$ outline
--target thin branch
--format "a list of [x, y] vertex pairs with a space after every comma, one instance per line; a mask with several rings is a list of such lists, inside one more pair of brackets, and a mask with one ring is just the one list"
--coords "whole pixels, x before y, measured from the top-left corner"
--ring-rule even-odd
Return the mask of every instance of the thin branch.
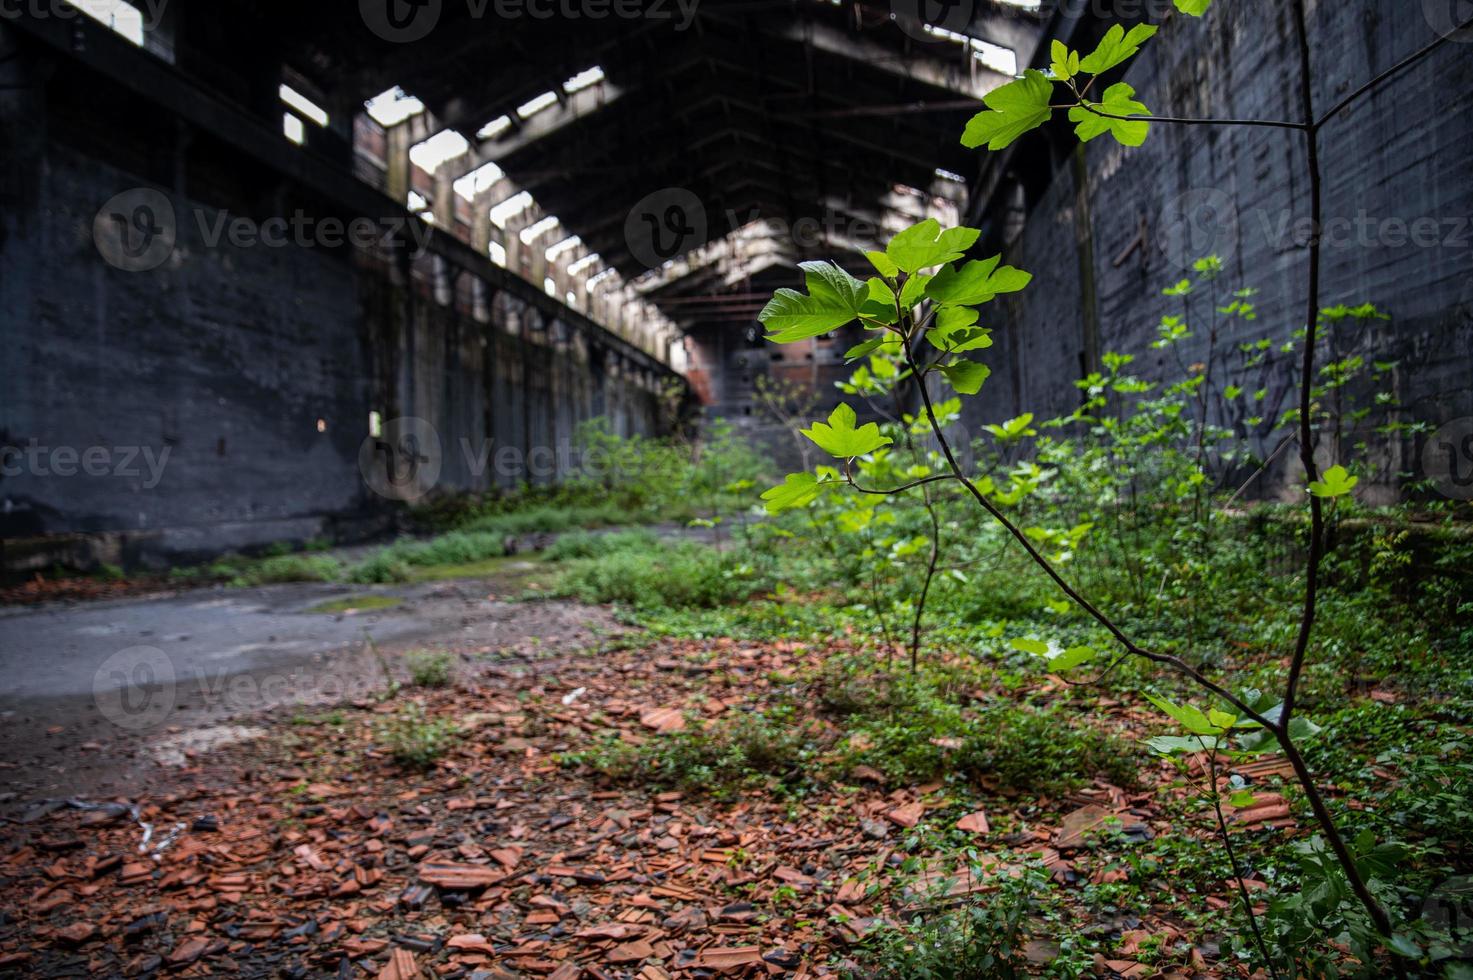
[[1217, 775], [1216, 752], [1221, 736], [1215, 736], [1212, 749], [1208, 750], [1201, 736], [1195, 736], [1207, 756], [1210, 784], [1209, 791], [1219, 831], [1256, 944], [1267, 968], [1275, 980], [1279, 980], [1278, 970], [1270, 956], [1248, 893], [1222, 809]]
[[[1311, 126], [1305, 123], [1277, 120], [1234, 119], [1226, 118], [1191, 118], [1138, 115], [1125, 116], [1106, 112], [1087, 102], [1081, 101], [1077, 106], [1102, 117], [1124, 121], [1154, 122], [1186, 125], [1241, 126], [1288, 129], [1293, 130], [1309, 130]], [[1052, 108], [1075, 108], [1061, 106]]]
[[1420, 60], [1441, 45], [1451, 39], [1451, 35], [1473, 27], [1473, 18], [1469, 18], [1457, 27], [1438, 38], [1371, 79], [1336, 103], [1332, 108], [1315, 120], [1310, 128], [1316, 131], [1347, 106], [1375, 88], [1381, 83]]
[[895, 495], [926, 484], [943, 481], [950, 481], [956, 478], [951, 474], [938, 474], [913, 481], [891, 489], [873, 489], [862, 486], [854, 480], [846, 465], [845, 475], [849, 484], [862, 493], [878, 495]]
[[[930, 394], [922, 383], [919, 388], [929, 422], [950, 469], [981, 506], [1019, 542], [1036, 565], [1040, 567], [1068, 597], [1107, 630], [1128, 652], [1169, 667], [1186, 676], [1233, 707], [1242, 715], [1272, 731], [1273, 722], [1244, 701], [1204, 675], [1201, 671], [1175, 656], [1148, 651], [1134, 643], [1118, 625], [1069, 584], [1017, 526], [998, 510], [965, 474], [958, 462], [936, 418]], [[902, 345], [907, 359], [914, 372], [915, 360], [910, 341], [907, 337]]]
[[940, 551], [940, 528], [934, 505], [928, 492], [923, 493], [925, 508], [929, 516], [932, 529], [929, 552], [929, 558], [921, 592], [916, 604], [912, 627], [910, 657], [912, 675], [918, 670], [918, 659], [922, 620], [929, 591], [936, 572]]

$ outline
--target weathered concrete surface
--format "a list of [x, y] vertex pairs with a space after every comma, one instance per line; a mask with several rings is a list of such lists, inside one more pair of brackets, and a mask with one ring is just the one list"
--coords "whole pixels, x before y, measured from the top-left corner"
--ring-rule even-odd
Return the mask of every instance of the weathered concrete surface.
[[[390, 587], [290, 584], [254, 589], [214, 589], [164, 597], [0, 610], [0, 671], [8, 679], [0, 700], [0, 767], [7, 769], [6, 792], [22, 798], [89, 793], [130, 795], [129, 780], [157, 762], [157, 750], [179, 732], [214, 731], [226, 723], [238, 724], [277, 709], [294, 710], [375, 696], [393, 679], [404, 679], [403, 653], [416, 648], [474, 650], [488, 663], [505, 656], [590, 648], [621, 629], [607, 610], [559, 601], [514, 603], [495, 598], [505, 583], [495, 579]], [[400, 597], [400, 607], [352, 614], [309, 612], [325, 600], [366, 595]], [[475, 664], [459, 664], [457, 671], [474, 673]]]
[[[437, 433], [442, 451], [439, 489], [481, 489], [557, 479], [579, 421], [605, 414], [619, 432], [650, 432], [659, 425], [656, 373], [648, 357], [489, 284], [500, 271], [459, 243], [444, 247], [467, 264], [457, 269], [436, 252], [412, 253], [431, 229], [409, 221], [401, 204], [368, 192], [382, 209], [367, 215], [262, 161], [279, 157], [279, 131], [256, 159], [1, 25], [0, 104], [0, 447], [0, 568], [47, 568], [58, 560], [145, 564], [318, 535], [352, 538], [381, 526], [385, 502], [366, 487], [358, 464], [371, 416], [423, 418]], [[98, 241], [117, 231], [101, 214], [114, 197], [139, 188], [166, 198], [175, 245], [155, 268], [120, 268], [106, 260]], [[323, 230], [366, 220], [384, 236], [358, 248]]]
[[[1103, 137], [1085, 146], [1087, 216], [1079, 213], [1073, 135], [1062, 120], [1014, 156], [985, 213], [989, 236], [1000, 245], [1022, 193], [1028, 216], [1008, 259], [1036, 275], [1031, 288], [992, 309], [996, 346], [987, 354], [994, 372], [966, 417], [973, 425], [1022, 413], [1067, 414], [1081, 399], [1072, 382], [1090, 367], [1089, 309], [1099, 322], [1095, 350], [1136, 354], [1134, 369], [1156, 378], [1181, 378], [1190, 364], [1206, 361], [1207, 323], [1232, 288], [1257, 287], [1258, 319], [1250, 324], [1223, 318], [1218, 354], [1266, 334], [1284, 340], [1304, 322], [1306, 247], [1295, 225], [1309, 217], [1303, 136], [1296, 132], [1257, 128], [1154, 125], [1145, 146], [1128, 150]], [[1327, 246], [1324, 251], [1322, 305], [1375, 303], [1391, 315], [1359, 343], [1367, 358], [1399, 362], [1383, 381], [1360, 391], [1361, 404], [1388, 389], [1404, 407], [1400, 419], [1438, 424], [1473, 411], [1473, 48], [1465, 37], [1441, 48], [1338, 115], [1321, 132]], [[1124, 75], [1153, 113], [1164, 116], [1299, 120], [1299, 71], [1291, 5], [1269, 0], [1214, 4], [1205, 19], [1169, 15]], [[1437, 36], [1423, 11], [1438, 6], [1395, 0], [1361, 3], [1310, 3], [1315, 105], [1320, 112]], [[1189, 274], [1184, 265], [1207, 252], [1220, 255], [1226, 265], [1216, 297], [1200, 294], [1186, 309], [1196, 334], [1175, 356], [1149, 348], [1162, 314], [1182, 314], [1182, 301], [1161, 296], [1161, 289]], [[1374, 440], [1370, 460], [1383, 468], [1367, 482], [1395, 483], [1397, 471], [1417, 473], [1417, 439]], [[1287, 364], [1267, 382], [1276, 391], [1294, 384]], [[1260, 385], [1256, 373], [1241, 378], [1250, 392]]]

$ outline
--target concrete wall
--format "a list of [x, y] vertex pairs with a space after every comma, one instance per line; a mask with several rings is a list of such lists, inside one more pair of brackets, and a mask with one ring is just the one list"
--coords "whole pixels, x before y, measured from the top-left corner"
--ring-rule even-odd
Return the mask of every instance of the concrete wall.
[[[1304, 321], [1306, 249], [1293, 228], [1308, 215], [1303, 137], [1287, 130], [1155, 125], [1144, 147], [1126, 150], [1104, 137], [1084, 147], [1087, 213], [1081, 213], [1069, 132], [1056, 131], [1050, 152], [1022, 147], [987, 206], [988, 227], [999, 238], [1019, 184], [1029, 187], [1028, 220], [1008, 250], [1010, 261], [1035, 273], [1033, 286], [993, 314], [997, 344], [989, 354], [995, 373], [971, 408], [971, 422], [994, 421], [1028, 410], [1044, 415], [1068, 412], [1080, 399], [1072, 383], [1089, 361], [1089, 308], [1097, 319], [1098, 350], [1137, 354], [1135, 368], [1155, 378], [1184, 376], [1174, 356], [1149, 348], [1162, 314], [1182, 314], [1182, 300], [1161, 297], [1161, 289], [1187, 274], [1185, 262], [1211, 251], [1225, 259], [1218, 300], [1239, 286], [1256, 286], [1257, 321], [1222, 323], [1218, 351], [1267, 334], [1284, 340]], [[1366, 358], [1398, 362], [1396, 369], [1360, 393], [1361, 404], [1388, 389], [1404, 407], [1400, 419], [1438, 424], [1473, 413], [1473, 98], [1473, 44], [1451, 42], [1340, 114], [1321, 131], [1327, 233], [1340, 235], [1324, 248], [1322, 304], [1374, 302], [1392, 317], [1358, 339]], [[1291, 7], [1276, 0], [1217, 2], [1204, 20], [1170, 15], [1124, 76], [1153, 113], [1166, 116], [1300, 119], [1297, 54]], [[1310, 2], [1316, 106], [1321, 110], [1436, 37], [1419, 4], [1396, 0], [1338, 3]], [[1416, 474], [1418, 440], [1385, 438], [1363, 455], [1344, 446], [1344, 454], [1383, 467], [1375, 479], [1389, 489], [1399, 471]], [[1187, 308], [1197, 337], [1180, 350], [1183, 364], [1205, 361], [1212, 302], [1204, 293]], [[1269, 381], [1276, 390], [1293, 384], [1285, 369]], [[1260, 381], [1255, 371], [1244, 380], [1251, 391]], [[1295, 480], [1292, 465], [1274, 479]]]
[[[56, 560], [146, 562], [323, 534], [350, 535], [383, 526], [391, 505], [366, 486], [358, 464], [371, 413], [426, 419], [442, 440], [440, 490], [476, 490], [556, 479], [578, 422], [606, 413], [621, 432], [651, 432], [660, 424], [653, 372], [588, 334], [426, 254], [412, 259], [406, 250], [351, 247], [312, 237], [278, 247], [210, 238], [221, 216], [259, 221], [301, 213], [316, 222], [357, 218], [153, 110], [23, 48], [0, 92], [0, 145], [6, 146], [0, 183], [0, 447], [8, 447], [0, 480], [0, 559], [9, 568], [45, 567]], [[94, 219], [111, 197], [137, 187], [161, 192], [173, 213], [177, 240], [161, 265], [137, 271], [113, 267], [98, 248]], [[384, 223], [403, 212], [385, 200]]]

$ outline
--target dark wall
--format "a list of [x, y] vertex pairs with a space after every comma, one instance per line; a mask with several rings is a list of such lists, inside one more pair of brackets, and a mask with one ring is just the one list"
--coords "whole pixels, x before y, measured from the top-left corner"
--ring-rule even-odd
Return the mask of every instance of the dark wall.
[[[410, 258], [412, 248], [357, 248], [310, 235], [281, 247], [209, 239], [222, 215], [256, 222], [301, 213], [314, 222], [357, 218], [194, 131], [22, 46], [0, 91], [0, 203], [0, 446], [9, 447], [0, 481], [0, 556], [9, 568], [44, 567], [55, 560], [145, 562], [330, 533], [352, 534], [383, 525], [392, 505], [366, 486], [358, 464], [371, 413], [426, 419], [442, 441], [441, 490], [478, 489], [557, 479], [578, 422], [606, 413], [620, 432], [651, 432], [660, 425], [653, 375], [553, 317], [425, 254]], [[93, 222], [107, 201], [136, 187], [163, 193], [174, 215], [175, 245], [159, 266], [133, 272], [105, 262]], [[385, 199], [384, 223], [404, 214]]]
[[[1226, 263], [1217, 299], [1240, 286], [1257, 287], [1258, 319], [1250, 323], [1224, 321], [1218, 351], [1266, 334], [1285, 339], [1304, 322], [1306, 247], [1294, 224], [1309, 217], [1303, 136], [1281, 129], [1154, 125], [1144, 147], [1125, 150], [1105, 136], [1084, 147], [1086, 209], [1081, 209], [1068, 132], [1055, 132], [1051, 151], [1040, 152], [1041, 134], [1012, 156], [1009, 173], [986, 208], [991, 228], [1003, 228], [1018, 185], [1029, 187], [1027, 223], [1009, 248], [1009, 261], [1035, 273], [1033, 286], [999, 309], [992, 378], [972, 405], [972, 421], [994, 421], [1025, 411], [1059, 415], [1078, 405], [1077, 379], [1089, 360], [1091, 307], [1097, 322], [1097, 349], [1137, 355], [1134, 368], [1154, 377], [1182, 378], [1175, 356], [1149, 348], [1162, 315], [1183, 313], [1182, 300], [1161, 297], [1162, 288], [1189, 274], [1184, 264], [1211, 251]], [[1397, 368], [1359, 392], [1362, 405], [1387, 390], [1404, 406], [1399, 419], [1437, 424], [1473, 414], [1473, 101], [1473, 45], [1453, 41], [1336, 116], [1321, 132], [1326, 232], [1339, 237], [1324, 248], [1322, 305], [1373, 302], [1391, 315], [1359, 341], [1368, 360], [1397, 361]], [[1299, 70], [1291, 6], [1274, 0], [1215, 3], [1204, 20], [1170, 15], [1124, 76], [1153, 113], [1164, 116], [1300, 119]], [[1364, 82], [1437, 37], [1420, 4], [1396, 0], [1310, 4], [1316, 107], [1322, 112]], [[1417, 474], [1417, 437], [1381, 438], [1358, 459], [1381, 467], [1375, 478], [1388, 496], [1398, 471]], [[1213, 300], [1203, 293], [1187, 309], [1197, 336], [1179, 351], [1184, 365], [1204, 361]], [[1279, 483], [1298, 480], [1291, 467], [1274, 475]]]

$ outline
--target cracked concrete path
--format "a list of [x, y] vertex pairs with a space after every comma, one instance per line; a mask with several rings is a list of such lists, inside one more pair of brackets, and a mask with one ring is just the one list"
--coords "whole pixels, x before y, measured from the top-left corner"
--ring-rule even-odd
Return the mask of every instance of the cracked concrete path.
[[[219, 588], [159, 596], [0, 609], [0, 780], [10, 784], [0, 801], [85, 793], [130, 795], [127, 783], [147, 761], [149, 741], [295, 705], [321, 705], [368, 696], [385, 685], [405, 651], [419, 647], [451, 649], [464, 656], [491, 657], [510, 650], [587, 648], [620, 629], [607, 610], [563, 601], [510, 602], [499, 598], [500, 578], [383, 586], [300, 583], [250, 588]], [[398, 600], [394, 607], [332, 612], [313, 611], [324, 603], [360, 601], [364, 596]]]

